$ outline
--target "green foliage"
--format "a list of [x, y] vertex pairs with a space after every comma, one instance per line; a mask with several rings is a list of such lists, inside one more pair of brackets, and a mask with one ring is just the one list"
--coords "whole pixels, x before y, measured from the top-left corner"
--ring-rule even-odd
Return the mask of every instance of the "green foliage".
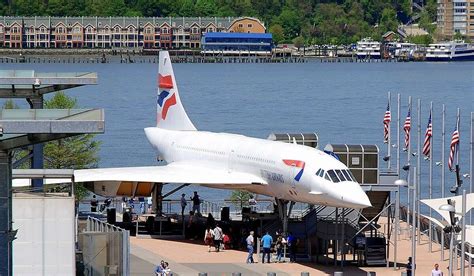
[[248, 205], [248, 202], [251, 197], [253, 194], [247, 191], [239, 190], [234, 190], [231, 195], [230, 198], [231, 202], [235, 205], [234, 206], [242, 208], [243, 207]]
[[298, 48], [298, 50], [302, 47], [304, 46], [305, 41], [303, 37], [301, 36], [299, 36], [295, 38], [294, 37], [293, 42], [294, 46]]
[[427, 35], [411, 36], [407, 37], [407, 40], [412, 43], [423, 45], [427, 45], [426, 46], [432, 43], [433, 43], [433, 39], [431, 35]]
[[[44, 147], [44, 154], [45, 158], [44, 167], [54, 169], [79, 169], [94, 168], [98, 166], [99, 157], [98, 156], [100, 142], [94, 140], [94, 135], [89, 134], [85, 135], [80, 135], [46, 143]], [[49, 109], [70, 109], [77, 108], [77, 100], [68, 96], [62, 92], [58, 92], [50, 99], [45, 101], [44, 106]], [[76, 200], [82, 199], [87, 193], [86, 189], [80, 184], [76, 184], [75, 188], [76, 196]]]
[[2, 109], [17, 109], [20, 107], [13, 101], [15, 100], [9, 99], [5, 101], [2, 107]]
[[276, 25], [272, 25], [269, 29], [269, 32], [272, 33], [274, 43], [278, 45], [278, 44], [284, 40], [284, 31], [282, 26], [278, 24], [274, 24]]
[[213, 16], [217, 9], [217, 6], [215, 1], [213, 0], [197, 0], [195, 6], [196, 17], [197, 16], [203, 16], [201, 17], [209, 16]]
[[426, 10], [424, 10], [421, 14], [421, 16], [419, 20], [419, 27], [420, 27], [426, 30], [428, 33], [433, 34], [436, 29], [436, 26], [432, 24], [433, 22], [431, 17], [428, 11]]
[[383, 34], [389, 31], [392, 31], [396, 32], [398, 26], [397, 15], [396, 17], [396, 12], [394, 9], [390, 8], [386, 8], [382, 11], [382, 15], [381, 17], [379, 26], [380, 34]]

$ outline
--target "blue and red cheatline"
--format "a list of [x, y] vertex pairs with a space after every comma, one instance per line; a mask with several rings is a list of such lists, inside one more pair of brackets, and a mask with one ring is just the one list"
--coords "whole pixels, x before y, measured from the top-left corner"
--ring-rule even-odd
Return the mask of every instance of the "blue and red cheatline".
[[304, 171], [305, 163], [304, 161], [298, 160], [283, 159], [282, 161], [287, 165], [290, 166], [300, 168], [302, 169], [298, 172], [298, 174], [293, 178], [297, 181], [299, 181]]

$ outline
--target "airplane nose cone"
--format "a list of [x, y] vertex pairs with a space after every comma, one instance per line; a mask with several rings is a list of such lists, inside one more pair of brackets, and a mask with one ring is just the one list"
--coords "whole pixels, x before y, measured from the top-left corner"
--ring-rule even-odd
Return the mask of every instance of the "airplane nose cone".
[[372, 205], [367, 195], [358, 184], [354, 183], [354, 186], [350, 189], [346, 189], [341, 196], [341, 201], [342, 199], [346, 203], [349, 208], [360, 209], [366, 208], [368, 207], [372, 207]]

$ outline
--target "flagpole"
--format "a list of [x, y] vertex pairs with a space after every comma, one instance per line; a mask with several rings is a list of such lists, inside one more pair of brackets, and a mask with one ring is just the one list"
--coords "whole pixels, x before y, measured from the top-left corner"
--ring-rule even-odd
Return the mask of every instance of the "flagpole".
[[[441, 197], [444, 198], [445, 196], [445, 122], [446, 108], [444, 103], [442, 106], [442, 128], [441, 132], [442, 136], [441, 155], [441, 162], [440, 166], [441, 172]], [[441, 235], [441, 261], [444, 261], [445, 242], [444, 239], [445, 236], [443, 232]]]
[[[457, 119], [456, 126], [459, 133], [460, 133], [460, 128], [459, 130], [460, 124], [460, 108], [457, 108]], [[457, 147], [456, 158], [456, 163], [459, 167], [459, 163], [460, 147], [460, 142], [458, 142], [456, 146]], [[456, 195], [458, 195], [457, 193]]]
[[[474, 193], [473, 178], [473, 170], [474, 172], [473, 164], [474, 154], [473, 147], [474, 127], [474, 112], [471, 112], [471, 118], [470, 127], [471, 131], [470, 140], [470, 186], [470, 193]], [[469, 224], [472, 225], [472, 219], [473, 215], [472, 212], [469, 218]], [[469, 254], [469, 264], [472, 264], [472, 254]], [[470, 269], [469, 272], [469, 276], [472, 276], [472, 269]]]
[[[434, 143], [433, 134], [433, 103], [431, 100], [430, 105], [430, 109], [431, 129], [430, 145], [429, 166], [429, 198], [432, 199], [432, 191], [433, 171], [433, 158], [434, 154], [433, 149], [433, 141]], [[429, 225], [429, 233], [428, 231], [429, 237], [429, 251], [431, 254], [432, 250], [432, 225], [431, 220], [428, 221]], [[432, 208], [429, 208], [429, 216], [432, 217]]]
[[[409, 135], [408, 140], [408, 147], [406, 148], [407, 154], [407, 164], [409, 165], [407, 173], [407, 179], [411, 179], [411, 175], [410, 170], [411, 172], [411, 166], [410, 162], [411, 158], [411, 142], [410, 144], [411, 139], [411, 135]], [[410, 208], [410, 188], [408, 185], [407, 192], [407, 215], [409, 218]], [[409, 96], [408, 101], [408, 109], [410, 113], [410, 125], [411, 123], [411, 115], [412, 117], [411, 110], [411, 105], [412, 107], [411, 100], [411, 96]], [[410, 131], [411, 133], [411, 128]]]
[[416, 213], [417, 217], [417, 226], [418, 244], [421, 245], [421, 235], [420, 230], [421, 224], [420, 226], [421, 221], [420, 212], [420, 202], [421, 178], [420, 174], [421, 170], [421, 99], [419, 98], [417, 102], [418, 103], [417, 108], [417, 150], [416, 154], [417, 158], [417, 168], [416, 172], [417, 182], [418, 188], [417, 186], [416, 201], [417, 209], [415, 213]]
[[[388, 159], [387, 166], [390, 171], [391, 167], [391, 131], [391, 121], [388, 125], [388, 132], [387, 149], [387, 156], [389, 157]], [[391, 92], [388, 92], [388, 103], [390, 110], [391, 108]], [[391, 110], [390, 111], [391, 113]]]
[[400, 177], [400, 114], [401, 96], [399, 92], [397, 95], [397, 148], [396, 146], [397, 152], [397, 173], [399, 179]]

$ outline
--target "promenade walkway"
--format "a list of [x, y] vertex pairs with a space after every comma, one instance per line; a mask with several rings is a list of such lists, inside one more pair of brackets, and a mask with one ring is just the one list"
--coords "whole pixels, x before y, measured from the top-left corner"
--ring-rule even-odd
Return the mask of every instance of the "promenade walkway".
[[[173, 272], [179, 275], [196, 275], [200, 272], [207, 272], [209, 276], [232, 275], [233, 272], [239, 272], [243, 275], [265, 275], [269, 272], [274, 272], [278, 275], [299, 275], [303, 272], [308, 272], [312, 275], [332, 275], [336, 271], [341, 271], [340, 267], [317, 265], [313, 263], [279, 263], [263, 264], [259, 263], [251, 264], [245, 264], [247, 253], [242, 251], [228, 250], [221, 252], [208, 252], [208, 247], [196, 241], [176, 241], [131, 237], [131, 275], [151, 275], [155, 266], [162, 260], [168, 261]], [[423, 236], [421, 244], [417, 246], [417, 255], [416, 259], [417, 269], [417, 275], [429, 275], [435, 263], [439, 263], [444, 275], [448, 275], [447, 269], [448, 263], [448, 250], [445, 250], [445, 261], [440, 261], [439, 244], [433, 244], [433, 252], [429, 254], [427, 238]], [[389, 268], [381, 267], [362, 267], [346, 266], [343, 270], [345, 275], [355, 276], [360, 275], [366, 276], [368, 272], [374, 272], [378, 275], [389, 276], [400, 276], [404, 268], [394, 270], [393, 266]], [[404, 266], [410, 253], [411, 245], [408, 235], [402, 232], [400, 236], [398, 251], [398, 260]], [[390, 247], [390, 261], [393, 262], [393, 248]], [[460, 275], [459, 268], [454, 275]], [[253, 259], [258, 260], [255, 254]], [[402, 224], [402, 228], [407, 226]]]

